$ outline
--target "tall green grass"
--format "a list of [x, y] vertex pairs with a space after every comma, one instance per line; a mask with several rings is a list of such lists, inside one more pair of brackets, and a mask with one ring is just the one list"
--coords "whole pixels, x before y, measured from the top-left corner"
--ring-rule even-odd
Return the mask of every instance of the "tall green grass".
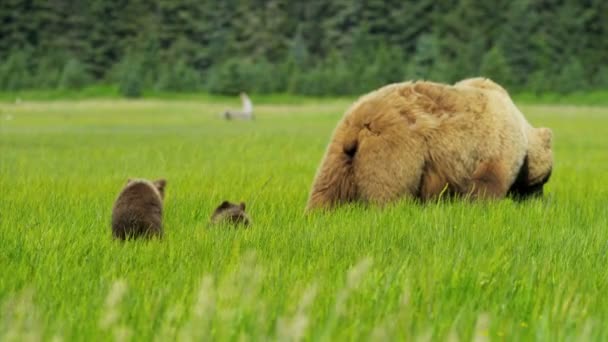
[[[405, 200], [382, 209], [350, 204], [331, 213], [303, 214], [309, 187], [333, 127], [349, 104], [348, 100], [258, 105], [256, 122], [224, 121], [217, 116], [228, 106], [225, 102], [184, 100], [88, 100], [0, 104], [0, 339], [131, 340], [251, 339], [310, 340], [394, 339], [527, 340], [608, 339], [608, 187], [608, 109], [604, 107], [528, 106], [521, 108], [533, 123], [554, 129], [556, 167], [543, 199], [519, 203], [507, 200], [491, 203], [444, 202], [420, 205]], [[112, 240], [109, 223], [113, 200], [128, 177], [168, 178], [165, 212], [165, 240], [121, 243]], [[245, 201], [254, 223], [251, 229], [210, 228], [207, 223], [212, 210], [223, 200]]]

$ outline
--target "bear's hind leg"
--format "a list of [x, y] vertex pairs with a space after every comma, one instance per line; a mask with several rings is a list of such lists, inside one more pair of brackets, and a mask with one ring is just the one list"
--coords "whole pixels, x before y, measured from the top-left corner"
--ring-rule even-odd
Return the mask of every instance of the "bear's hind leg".
[[361, 199], [376, 204], [385, 204], [403, 198], [415, 198], [418, 194], [425, 161], [424, 159], [425, 151], [423, 140], [412, 136], [405, 124], [395, 124], [381, 132], [364, 131], [360, 140], [359, 152], [354, 160], [354, 166], [355, 177]]
[[357, 149], [356, 143], [352, 146], [342, 149], [338, 142], [332, 142], [328, 149], [315, 178], [308, 201], [307, 210], [318, 208], [328, 208], [340, 203], [344, 203], [352, 201], [357, 198], [357, 188], [354, 177], [352, 161]]
[[501, 162], [495, 161], [484, 161], [479, 164], [472, 177], [470, 188], [466, 195], [468, 195], [475, 199], [497, 199], [505, 197], [508, 189], [506, 174], [504, 166]]
[[446, 177], [430, 166], [426, 165], [423, 171], [423, 174], [421, 178], [419, 189], [418, 198], [423, 202], [440, 198], [446, 196], [450, 196], [454, 194], [454, 189], [449, 183]]

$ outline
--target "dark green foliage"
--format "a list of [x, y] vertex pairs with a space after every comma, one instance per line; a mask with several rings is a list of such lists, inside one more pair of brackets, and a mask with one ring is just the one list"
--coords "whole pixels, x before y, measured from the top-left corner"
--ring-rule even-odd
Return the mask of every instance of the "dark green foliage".
[[495, 46], [486, 53], [483, 58], [481, 63], [479, 75], [490, 78], [495, 81], [507, 87], [512, 84], [511, 73], [510, 67], [505, 58], [502, 51], [499, 47]]
[[29, 54], [25, 51], [14, 51], [8, 56], [0, 66], [0, 88], [13, 91], [23, 89], [32, 86], [32, 75], [28, 65], [29, 59]]
[[530, 90], [536, 94], [539, 95], [552, 89], [553, 85], [553, 81], [554, 77], [552, 73], [549, 73], [543, 70], [537, 70], [531, 74], [528, 78], [527, 86], [529, 90]]
[[350, 69], [340, 56], [332, 56], [324, 64], [317, 67], [308, 72], [301, 74], [302, 78], [300, 87], [298, 92], [303, 94], [319, 96], [329, 94], [342, 95], [354, 93], [353, 89], [358, 86], [356, 82], [357, 74]]
[[287, 81], [286, 73], [287, 73], [285, 64], [274, 64], [263, 59], [253, 64], [249, 64], [250, 68], [251, 68], [247, 74], [250, 78], [251, 85], [248, 89], [252, 92], [261, 93], [275, 93], [283, 91], [286, 87]]
[[71, 89], [73, 90], [82, 88], [91, 82], [91, 77], [86, 67], [83, 63], [76, 59], [73, 58], [67, 61], [60, 77], [59, 84], [60, 89]]
[[37, 60], [37, 65], [34, 74], [31, 76], [36, 87], [43, 89], [53, 89], [58, 87], [67, 58], [66, 56], [60, 53], [56, 54], [49, 53], [45, 54]]
[[406, 59], [400, 49], [390, 47], [386, 45], [381, 45], [376, 48], [370, 49], [365, 53], [370, 57], [360, 61], [363, 68], [361, 73], [360, 88], [355, 90], [365, 92], [379, 87], [387, 83], [392, 83], [401, 81], [405, 78], [407, 70], [407, 64]]
[[548, 45], [548, 40], [545, 36], [546, 30], [542, 24], [542, 20], [539, 16], [539, 12], [535, 10], [531, 0], [515, 0], [510, 3], [506, 16], [506, 21], [502, 29], [496, 39], [496, 45], [503, 52], [507, 62], [512, 71], [512, 82], [516, 85], [520, 86], [527, 83], [529, 76], [536, 70], [543, 69], [543, 71], [548, 70], [538, 66], [545, 64], [549, 69], [550, 59]]
[[452, 75], [454, 72], [453, 68], [448, 68], [448, 64], [446, 62], [447, 56], [443, 56], [441, 50], [440, 41], [437, 35], [433, 34], [422, 34], [418, 39], [414, 56], [410, 60], [407, 77], [409, 79], [421, 79], [448, 82], [456, 79]]
[[198, 90], [201, 86], [201, 80], [199, 71], [189, 65], [183, 60], [177, 60], [177, 62], [165, 64], [161, 70], [160, 77], [156, 85], [156, 90], [171, 91], [193, 91]]
[[594, 81], [594, 85], [601, 88], [608, 89], [608, 65], [602, 65], [599, 70], [593, 79]]
[[588, 84], [585, 79], [584, 74], [584, 69], [582, 65], [578, 59], [572, 58], [563, 68], [556, 78], [553, 89], [561, 93], [567, 93], [578, 92], [582, 91], [587, 90]]
[[246, 90], [248, 79], [247, 71], [250, 69], [250, 62], [237, 59], [230, 59], [225, 62], [211, 68], [208, 74], [206, 85], [208, 90], [213, 93], [232, 95], [238, 94], [242, 91]]
[[257, 93], [277, 93], [285, 90], [287, 86], [287, 74], [290, 67], [288, 64], [274, 64], [264, 60], [254, 61], [243, 59], [231, 59], [208, 71], [206, 86], [209, 92], [218, 94], [235, 95], [243, 91]]
[[605, 64], [608, 59], [608, 2], [601, 0], [572, 1], [506, 0], [483, 2], [469, 0], [447, 1], [415, 0], [323, 1], [295, 2], [284, 0], [201, 1], [195, 0], [130, 0], [120, 1], [92, 0], [84, 2], [65, 0], [0, 0], [0, 90], [14, 90], [28, 88], [62, 88], [77, 89], [93, 83], [108, 82], [119, 85], [120, 92], [126, 96], [138, 96], [144, 88], [171, 91], [194, 91], [206, 89], [214, 93], [233, 94], [243, 91], [259, 93], [288, 92], [316, 95], [344, 95], [359, 94], [387, 83], [411, 79], [425, 79], [453, 83], [463, 78], [485, 75], [507, 85], [510, 90], [539, 92], [556, 91], [564, 93], [608, 87]]
[[145, 80], [145, 75], [143, 61], [143, 57], [136, 55], [128, 55], [119, 66], [116, 71], [116, 77], [118, 81], [119, 91], [123, 96], [130, 98], [136, 98], [141, 96]]

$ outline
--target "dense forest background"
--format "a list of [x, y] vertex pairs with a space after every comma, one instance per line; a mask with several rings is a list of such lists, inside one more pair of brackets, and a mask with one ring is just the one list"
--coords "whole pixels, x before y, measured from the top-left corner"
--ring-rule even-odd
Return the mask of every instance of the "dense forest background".
[[476, 75], [488, 76], [505, 85], [512, 91], [551, 92], [567, 93], [608, 87], [608, 0], [499, 0], [491, 1], [453, 0], [337, 0], [333, 1], [245, 0], [202, 1], [198, 0], [0, 0], [0, 90], [39, 89], [76, 89], [93, 84], [117, 84], [124, 96], [138, 96], [144, 88], [165, 91], [207, 91], [212, 93], [233, 94], [243, 90], [255, 93], [291, 93], [313, 95], [344, 95], [363, 93], [386, 83], [408, 79], [426, 79], [450, 82]]

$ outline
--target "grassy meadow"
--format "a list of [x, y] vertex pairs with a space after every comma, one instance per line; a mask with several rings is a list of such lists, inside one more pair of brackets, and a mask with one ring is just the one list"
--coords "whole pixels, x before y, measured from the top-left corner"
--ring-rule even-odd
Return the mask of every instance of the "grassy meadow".
[[[150, 99], [133, 101], [109, 99], [0, 103], [0, 340], [51, 339], [76, 340], [419, 340], [608, 340], [608, 107], [525, 105], [521, 109], [534, 125], [553, 128], [556, 165], [544, 198], [520, 203], [507, 200], [491, 203], [442, 202], [425, 206], [405, 201], [383, 208], [349, 205], [331, 213], [303, 214], [310, 185], [333, 128], [350, 102], [346, 99], [309, 101], [296, 104], [269, 101], [256, 107], [257, 118], [254, 122], [222, 121], [218, 115], [227, 107], [240, 107], [238, 100]], [[110, 221], [112, 203], [128, 177], [164, 178], [168, 180], [164, 214], [165, 240], [121, 243], [111, 240]], [[223, 200], [245, 201], [253, 221], [252, 229], [209, 228], [207, 223], [213, 209]]]

